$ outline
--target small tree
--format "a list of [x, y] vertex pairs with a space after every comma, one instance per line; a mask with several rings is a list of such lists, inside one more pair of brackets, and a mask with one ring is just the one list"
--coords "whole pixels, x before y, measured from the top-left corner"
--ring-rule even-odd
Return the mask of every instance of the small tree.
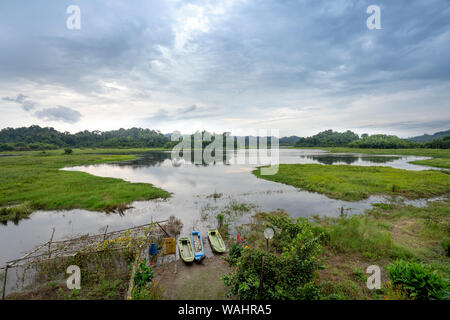
[[235, 269], [232, 273], [223, 276], [222, 280], [226, 285], [231, 287], [228, 293], [229, 296], [236, 295], [238, 299], [249, 300], [260, 299], [265, 300], [298, 299], [318, 299], [321, 289], [313, 283], [313, 274], [319, 267], [318, 257], [321, 251], [321, 245], [322, 233], [316, 236], [313, 228], [310, 223], [303, 219], [298, 219], [295, 223], [287, 219], [274, 219], [272, 225], [277, 230], [278, 239], [280, 247], [284, 244], [280, 254], [273, 254], [260, 249], [254, 249], [250, 248], [243, 250], [242, 256], [238, 257]]
[[70, 148], [66, 148], [64, 151], [65, 154], [68, 155], [72, 154], [73, 152], [74, 151]]

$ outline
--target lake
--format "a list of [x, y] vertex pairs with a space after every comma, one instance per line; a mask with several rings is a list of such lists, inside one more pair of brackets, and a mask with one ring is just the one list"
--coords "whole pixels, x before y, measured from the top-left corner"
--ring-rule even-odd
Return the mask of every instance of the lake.
[[[226, 210], [235, 213], [234, 223], [238, 224], [248, 219], [249, 215], [257, 211], [268, 211], [282, 209], [296, 217], [308, 217], [313, 215], [338, 216], [342, 209], [349, 214], [361, 213], [375, 202], [388, 202], [384, 197], [374, 196], [362, 201], [350, 202], [330, 199], [323, 195], [297, 189], [293, 187], [257, 178], [251, 173], [255, 166], [247, 164], [232, 164], [241, 157], [248, 157], [249, 150], [230, 154], [231, 164], [195, 165], [188, 161], [172, 162], [170, 152], [153, 152], [143, 155], [135, 160], [121, 163], [84, 166], [63, 169], [86, 172], [98, 176], [120, 178], [127, 181], [149, 183], [173, 193], [171, 199], [133, 202], [133, 208], [126, 211], [123, 215], [81, 210], [55, 211], [36, 211], [26, 220], [22, 220], [17, 224], [0, 225], [0, 244], [1, 242], [0, 266], [30, 250], [39, 244], [48, 241], [52, 232], [52, 228], [56, 228], [54, 240], [88, 233], [92, 234], [102, 232], [107, 225], [108, 231], [112, 231], [148, 223], [152, 220], [164, 220], [173, 215], [181, 219], [184, 225], [182, 236], [197, 228], [204, 234], [207, 228], [216, 226], [216, 215]], [[280, 149], [280, 163], [318, 163], [326, 165], [344, 164], [364, 166], [390, 166], [396, 168], [411, 170], [425, 170], [430, 168], [407, 163], [411, 161], [429, 159], [425, 157], [352, 154], [337, 154], [318, 150]], [[417, 205], [425, 205], [427, 201], [409, 201]]]

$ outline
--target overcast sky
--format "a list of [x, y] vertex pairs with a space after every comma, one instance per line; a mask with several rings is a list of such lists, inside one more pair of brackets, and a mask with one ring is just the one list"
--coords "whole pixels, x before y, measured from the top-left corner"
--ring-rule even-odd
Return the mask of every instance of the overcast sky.
[[[404, 137], [450, 129], [450, 0], [323, 0], [271, 1], [231, 0], [208, 1], [168, 0], [88, 0], [84, 1], [46, 0], [0, 1], [0, 128], [32, 125], [51, 126], [61, 131], [104, 130], [134, 127], [146, 127], [167, 133], [177, 130], [188, 133], [203, 129], [217, 132], [228, 131], [241, 135], [252, 129], [279, 129], [281, 135], [310, 135], [329, 128], [337, 130], [351, 129], [359, 133], [389, 133]], [[66, 12], [68, 5], [78, 5], [81, 10], [81, 30], [69, 30], [65, 24], [69, 16]], [[366, 25], [368, 5], [381, 7], [381, 30], [369, 30]]]

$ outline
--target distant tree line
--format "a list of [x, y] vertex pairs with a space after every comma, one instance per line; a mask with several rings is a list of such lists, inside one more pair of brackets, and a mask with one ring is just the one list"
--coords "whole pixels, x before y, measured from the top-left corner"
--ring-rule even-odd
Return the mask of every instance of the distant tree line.
[[430, 142], [425, 143], [424, 146], [427, 148], [446, 149], [449, 149], [450, 147], [450, 135], [449, 135], [442, 138], [435, 139]]
[[421, 146], [414, 142], [391, 135], [375, 134], [377, 135], [362, 135], [361, 139], [356, 140], [351, 142], [348, 146], [354, 148], [368, 148], [387, 149], [410, 148], [415, 148]]
[[299, 147], [343, 147], [348, 146], [352, 142], [359, 139], [359, 136], [355, 133], [349, 130], [345, 132], [341, 133], [331, 130], [327, 130], [310, 137], [305, 138], [301, 138], [297, 141], [295, 145]]
[[[161, 147], [170, 149], [176, 145], [179, 141], [171, 141], [169, 134], [165, 135], [158, 131], [149, 129], [136, 128], [107, 131], [83, 131], [73, 134], [66, 132], [60, 132], [52, 128], [34, 125], [29, 127], [15, 128], [5, 128], [0, 131], [0, 151], [10, 151], [43, 150], [63, 148], [138, 148]], [[339, 147], [391, 149], [398, 148], [437, 148], [446, 149], [450, 148], [450, 135], [444, 136], [440, 135], [432, 141], [420, 143], [390, 135], [377, 134], [373, 135], [364, 134], [360, 136], [352, 131], [338, 132], [330, 129], [306, 138], [294, 136], [279, 139], [279, 146], [314, 147]], [[259, 147], [262, 139], [267, 140], [267, 147], [271, 146], [272, 137], [254, 137]], [[249, 147], [250, 136], [243, 137], [245, 147]], [[202, 149], [214, 140], [214, 135], [211, 140], [202, 142]], [[237, 146], [238, 137], [233, 137], [233, 145]], [[224, 149], [226, 149], [225, 136], [229, 133], [223, 133], [224, 139]], [[193, 146], [194, 135], [191, 135], [192, 145]], [[206, 131], [200, 133], [205, 136]]]
[[38, 150], [64, 148], [69, 147], [78, 148], [83, 147], [108, 148], [129, 148], [152, 147], [163, 147], [170, 139], [158, 131], [140, 128], [122, 129], [110, 131], [84, 131], [73, 134], [66, 132], [60, 132], [52, 128], [47, 127], [43, 128], [36, 125], [28, 127], [16, 128], [5, 128], [0, 131], [0, 151], [25, 150]]
[[376, 134], [374, 135], [362, 134], [360, 138], [356, 133], [350, 131], [342, 132], [342, 133], [331, 130], [326, 130], [310, 137], [304, 138], [298, 137], [294, 145], [297, 147], [340, 147], [363, 148], [393, 149], [402, 148], [438, 148], [445, 149], [450, 148], [450, 134], [441, 138], [437, 138], [429, 142], [420, 143], [412, 141], [408, 139], [403, 139], [393, 135]]

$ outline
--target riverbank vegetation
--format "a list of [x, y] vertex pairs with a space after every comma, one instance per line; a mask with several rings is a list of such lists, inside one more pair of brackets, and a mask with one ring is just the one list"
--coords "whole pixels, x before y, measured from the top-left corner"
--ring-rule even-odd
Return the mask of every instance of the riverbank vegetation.
[[[448, 244], [450, 239], [450, 201], [432, 201], [425, 207], [416, 207], [399, 202], [376, 204], [362, 215], [341, 215], [337, 217], [318, 216], [294, 219], [282, 210], [254, 213], [249, 223], [239, 226], [239, 236], [223, 237], [228, 243], [229, 253], [222, 257], [207, 258], [205, 262], [193, 267], [178, 263], [178, 274], [174, 274], [171, 268], [163, 267], [153, 268], [141, 260], [134, 250], [124, 256], [127, 261], [138, 266], [137, 271], [130, 273], [130, 267], [122, 268], [119, 272], [100, 277], [85, 274], [81, 277], [87, 280], [80, 290], [68, 290], [59, 282], [51, 282], [37, 290], [11, 295], [8, 299], [127, 299], [127, 282], [133, 278], [138, 285], [141, 279], [136, 279], [136, 272], [140, 275], [144, 269], [152, 276], [154, 271], [156, 276], [145, 283], [150, 290], [147, 294], [130, 297], [138, 299], [158, 299], [165, 298], [180, 299], [190, 297], [206, 299], [217, 298], [223, 299], [223, 289], [228, 290], [228, 297], [234, 299], [349, 300], [361, 299], [378, 300], [404, 300], [449, 299], [450, 260]], [[379, 266], [381, 271], [381, 288], [370, 290], [367, 286], [367, 267], [374, 265]], [[268, 227], [274, 229], [274, 236], [267, 249], [263, 231]], [[81, 265], [87, 261], [96, 262], [78, 255], [65, 263]], [[100, 261], [110, 261], [110, 253], [99, 255]], [[207, 278], [209, 286], [197, 285]], [[226, 288], [216, 282], [221, 279]], [[59, 272], [66, 269], [58, 267]], [[201, 290], [205, 291], [199, 296]]]
[[[301, 218], [294, 220], [285, 211], [276, 211], [268, 213], [260, 212], [253, 216], [253, 222], [243, 228], [237, 242], [243, 241], [246, 247], [234, 251], [230, 246], [230, 265], [236, 266], [232, 272], [224, 276], [223, 281], [231, 287], [230, 291], [238, 298], [251, 298], [276, 299], [282, 297], [289, 299], [295, 298], [291, 287], [295, 287], [299, 299], [380, 299], [389, 300], [430, 299], [449, 299], [450, 259], [446, 245], [450, 236], [450, 202], [446, 201], [428, 202], [428, 206], [421, 208], [405, 205], [401, 202], [388, 204], [376, 204], [363, 215], [348, 216], [344, 214], [334, 218], [317, 216], [310, 219]], [[365, 272], [370, 265], [380, 266], [382, 285], [380, 289], [369, 290], [366, 284], [369, 274]], [[309, 263], [307, 270], [300, 273], [304, 278], [288, 276], [292, 263], [286, 260], [302, 253], [301, 263]], [[276, 232], [267, 250], [263, 230], [270, 226]], [[293, 279], [290, 289], [283, 285]]]
[[27, 216], [35, 210], [52, 210], [73, 209], [77, 208], [89, 210], [112, 212], [126, 208], [132, 201], [170, 197], [169, 193], [150, 184], [140, 183], [132, 183], [119, 179], [97, 177], [86, 173], [60, 170], [65, 167], [123, 161], [134, 159], [134, 155], [116, 155], [80, 153], [76, 151], [69, 155], [55, 152], [49, 153], [35, 153], [28, 155], [5, 157], [0, 157], [0, 211], [0, 221], [4, 223], [8, 221], [16, 221]]
[[388, 167], [336, 165], [330, 166], [315, 164], [280, 164], [278, 172], [274, 175], [261, 175], [261, 166], [252, 172], [259, 178], [286, 184], [309, 191], [321, 193], [331, 198], [351, 201], [355, 201], [365, 199], [372, 195], [380, 195], [401, 196], [412, 199], [425, 198], [438, 196], [450, 193], [450, 176], [445, 173], [432, 170], [422, 171], [410, 171]]
[[443, 168], [450, 169], [450, 158], [436, 158], [434, 159], [420, 160], [416, 161], [412, 161], [409, 163], [420, 165], [430, 166], [439, 168]]

